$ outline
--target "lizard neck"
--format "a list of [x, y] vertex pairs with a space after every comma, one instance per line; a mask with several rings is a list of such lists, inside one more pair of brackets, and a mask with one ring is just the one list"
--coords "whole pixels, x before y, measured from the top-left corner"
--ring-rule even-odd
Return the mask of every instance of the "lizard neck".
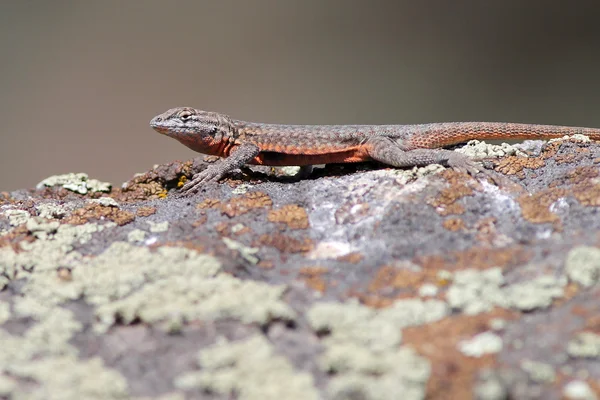
[[231, 151], [236, 145], [237, 129], [230, 120], [218, 121], [217, 130], [213, 132], [205, 132], [199, 129], [173, 135], [179, 142], [192, 150], [203, 154], [227, 157]]
[[227, 156], [233, 143], [226, 140], [220, 140], [213, 137], [191, 133], [186, 135], [181, 135], [177, 138], [179, 142], [194, 151], [208, 155], [223, 156]]

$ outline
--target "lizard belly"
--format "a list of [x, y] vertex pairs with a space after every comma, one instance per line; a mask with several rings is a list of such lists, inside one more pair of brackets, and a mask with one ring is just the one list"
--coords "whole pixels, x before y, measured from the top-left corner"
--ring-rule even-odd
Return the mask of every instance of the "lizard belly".
[[251, 164], [277, 166], [299, 166], [319, 164], [338, 163], [351, 163], [372, 160], [364, 151], [357, 149], [349, 149], [351, 150], [321, 154], [291, 154], [269, 151], [263, 151], [251, 161]]

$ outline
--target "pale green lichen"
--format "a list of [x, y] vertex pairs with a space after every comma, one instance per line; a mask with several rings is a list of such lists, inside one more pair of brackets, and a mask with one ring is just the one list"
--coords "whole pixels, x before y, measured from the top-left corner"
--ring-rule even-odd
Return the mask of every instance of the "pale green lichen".
[[293, 319], [294, 313], [281, 298], [287, 287], [270, 285], [253, 281], [243, 281], [226, 274], [217, 274], [221, 264], [213, 257], [182, 248], [162, 247], [153, 252], [146, 248], [133, 246], [123, 242], [115, 242], [104, 252], [97, 257], [78, 260], [78, 264], [72, 269], [72, 280], [63, 282], [55, 273], [31, 275], [22, 290], [27, 296], [17, 302], [16, 308], [21, 312], [35, 315], [56, 304], [82, 297], [89, 303], [96, 305], [97, 331], [104, 331], [118, 319], [128, 323], [136, 319], [151, 323], [162, 321], [171, 326], [174, 322], [201, 318], [205, 319], [238, 318], [244, 322], [265, 324], [272, 319]]
[[107, 223], [102, 225], [94, 224], [88, 224], [75, 226], [64, 224], [57, 226], [55, 222], [44, 223], [32, 218], [28, 227], [32, 230], [32, 234], [39, 238], [32, 242], [21, 241], [20, 246], [23, 251], [16, 252], [10, 247], [0, 248], [0, 273], [11, 278], [15, 277], [19, 274], [29, 275], [31, 270], [36, 272], [49, 271], [55, 271], [58, 266], [66, 266], [77, 263], [82, 257], [79, 253], [72, 251], [74, 245], [88, 242], [95, 233], [117, 225], [113, 223]]
[[508, 286], [503, 289], [505, 295], [511, 308], [523, 311], [531, 311], [540, 308], [547, 308], [552, 304], [553, 300], [564, 296], [564, 291], [567, 281], [565, 277], [556, 277], [547, 275], [538, 277], [528, 281], [513, 284]]
[[30, 302], [40, 303], [45, 305], [58, 304], [67, 300], [76, 299], [83, 296], [89, 302], [93, 304], [103, 304], [126, 297], [147, 283], [166, 278], [175, 275], [204, 274], [211, 277], [219, 269], [219, 265], [214, 258], [200, 255], [193, 251], [180, 248], [165, 247], [153, 252], [146, 248], [141, 248], [122, 242], [115, 242], [99, 256], [85, 259], [80, 256], [72, 265], [72, 281], [62, 281], [53, 270], [48, 273], [35, 273], [30, 276], [23, 290]]
[[59, 221], [49, 221], [43, 218], [39, 217], [33, 217], [26, 222], [26, 226], [28, 230], [32, 235], [38, 239], [45, 240], [50, 236], [56, 233], [60, 225]]
[[112, 198], [108, 197], [100, 197], [102, 198], [88, 200], [89, 203], [92, 203], [101, 205], [107, 207], [114, 207], [118, 208], [120, 207], [118, 203]]
[[146, 232], [142, 230], [138, 229], [134, 229], [128, 233], [127, 238], [128, 242], [133, 243], [140, 243], [144, 241], [146, 234]]
[[306, 258], [313, 260], [328, 259], [332, 259], [342, 257], [349, 254], [354, 250], [347, 241], [334, 241], [329, 240], [325, 241], [321, 241], [307, 254]]
[[177, 388], [189, 390], [199, 388], [228, 397], [233, 396], [240, 400], [315, 400], [320, 398], [314, 386], [312, 377], [309, 373], [296, 371], [287, 359], [277, 354], [273, 348], [263, 336], [257, 335], [244, 340], [232, 342], [222, 339], [212, 347], [200, 351], [198, 361], [203, 370], [190, 372], [180, 376], [174, 381]]
[[125, 324], [137, 319], [149, 323], [164, 321], [168, 324], [199, 319], [204, 320], [215, 320], [227, 318], [234, 318], [246, 323], [254, 323], [265, 324], [274, 319], [293, 320], [294, 314], [290, 307], [282, 301], [281, 297], [286, 288], [282, 286], [274, 286], [252, 281], [243, 281], [226, 274], [219, 274], [211, 279], [201, 275], [174, 275], [151, 283], [147, 283], [140, 290], [125, 298], [98, 307], [97, 315], [105, 326], [111, 326], [118, 317]]
[[348, 341], [354, 343], [358, 343], [369, 348], [386, 349], [398, 345], [401, 341], [401, 327], [397, 327], [392, 323], [384, 318], [379, 318], [377, 311], [362, 305], [355, 301], [351, 301], [345, 304], [329, 302], [317, 303], [307, 312], [307, 319], [313, 329], [318, 332], [328, 332], [331, 336], [326, 338], [326, 340]]
[[439, 290], [437, 286], [433, 284], [426, 283], [419, 287], [418, 293], [420, 297], [434, 297], [438, 294]]
[[229, 238], [223, 237], [222, 239], [225, 245], [230, 249], [239, 252], [240, 256], [249, 262], [253, 264], [257, 264], [260, 260], [255, 254], [260, 250], [257, 248], [251, 248], [246, 246], [239, 242]]
[[[94, 233], [117, 225], [110, 223], [101, 225], [89, 224], [74, 226], [65, 224], [58, 226], [52, 222], [41, 222], [36, 219], [32, 218], [28, 224], [33, 233], [38, 239], [32, 242], [23, 241], [19, 243], [22, 250], [17, 252], [10, 247], [0, 248], [0, 287], [4, 287], [10, 279], [21, 278], [32, 276], [32, 271], [38, 274], [45, 272], [55, 272], [59, 266], [70, 266], [75, 265], [83, 259], [80, 253], [73, 251], [73, 245], [87, 243]], [[22, 297], [17, 300], [28, 300]]]
[[555, 381], [556, 377], [556, 372], [553, 366], [549, 364], [534, 361], [525, 359], [526, 360], [521, 361], [520, 366], [528, 375], [531, 380], [535, 382], [542, 383], [550, 383]]
[[[162, 247], [153, 251], [118, 241], [97, 256], [85, 256], [74, 250], [78, 245], [88, 242], [96, 232], [117, 226], [113, 223], [101, 225], [89, 224], [74, 226], [43, 218], [27, 216], [24, 220], [35, 241], [20, 241], [20, 252], [8, 246], [0, 248], [0, 287], [13, 278], [21, 278], [21, 295], [13, 297], [12, 311], [6, 303], [0, 303], [0, 324], [12, 317], [20, 318], [28, 317], [33, 325], [22, 335], [14, 336], [0, 330], [0, 391], [10, 397], [30, 399], [75, 398], [105, 399], [128, 398], [126, 381], [119, 374], [103, 367], [100, 360], [78, 361], [76, 348], [69, 344], [74, 334], [83, 328], [70, 311], [60, 308], [61, 304], [74, 300], [83, 300], [94, 308], [96, 332], [103, 332], [119, 320], [125, 323], [135, 320], [166, 326], [169, 331], [176, 331], [186, 320], [234, 318], [244, 323], [266, 324], [273, 319], [295, 319], [294, 311], [281, 299], [287, 287], [270, 285], [254, 281], [243, 281], [227, 274], [220, 274], [220, 263], [213, 257], [183, 248]], [[66, 267], [71, 271], [68, 277], [56, 272], [59, 267]], [[47, 209], [49, 217], [57, 210]], [[23, 379], [33, 384], [22, 385]], [[313, 390], [312, 379], [307, 387]]]
[[38, 216], [44, 218], [51, 219], [60, 218], [64, 217], [67, 213], [67, 208], [63, 205], [51, 203], [43, 203], [35, 205], [35, 207], [38, 212]]
[[419, 399], [424, 397], [426, 383], [430, 374], [429, 362], [408, 348], [398, 347], [401, 340], [401, 328], [423, 324], [439, 320], [449, 314], [449, 309], [444, 302], [435, 300], [423, 301], [416, 299], [398, 300], [388, 308], [376, 310], [361, 305], [354, 301], [345, 304], [333, 303], [317, 303], [307, 313], [308, 320], [314, 330], [329, 333], [323, 340], [325, 350], [320, 360], [320, 366], [324, 371], [335, 372], [328, 387], [328, 392], [331, 398], [340, 399], [352, 398], [377, 399], [397, 399], [401, 394], [403, 399]]
[[579, 332], [567, 345], [567, 352], [571, 357], [580, 358], [600, 358], [600, 335], [592, 332]]
[[573, 281], [585, 287], [590, 287], [600, 282], [600, 249], [593, 247], [585, 246], [581, 246], [570, 250], [566, 258], [565, 265], [567, 276]]
[[157, 397], [137, 397], [131, 399], [133, 400], [186, 400], [186, 397], [183, 393], [179, 392], [171, 392], [159, 396]]
[[280, 167], [279, 171], [284, 175], [287, 176], [294, 176], [298, 174], [300, 172], [302, 168], [298, 166], [287, 166], [283, 167]]
[[12, 371], [13, 368], [21, 363], [27, 363], [34, 359], [50, 356], [77, 355], [77, 350], [68, 343], [73, 334], [81, 330], [82, 326], [74, 317], [72, 313], [68, 310], [56, 307], [47, 312], [39, 321], [26, 331], [23, 335], [15, 336], [0, 330], [0, 342], [3, 344], [0, 349], [0, 369]]
[[[404, 347], [388, 353], [369, 353], [356, 360], [354, 365], [360, 368], [336, 375], [331, 380], [327, 389], [329, 398], [339, 400], [355, 399], [376, 400], [394, 400], [398, 399], [409, 400], [425, 399], [425, 386], [431, 373], [431, 369], [428, 361], [409, 348]], [[363, 368], [364, 365], [374, 364], [378, 364], [377, 372]], [[359, 350], [360, 346], [351, 346], [345, 350], [352, 352]]]
[[434, 175], [438, 173], [442, 172], [446, 169], [442, 165], [438, 164], [431, 164], [426, 166], [420, 167], [415, 167], [411, 169], [396, 169], [376, 171], [372, 173], [379, 175], [393, 175], [396, 181], [400, 184], [404, 185], [408, 183], [427, 176]]
[[0, 373], [0, 396], [2, 396], [8, 398], [11, 393], [16, 389], [17, 385], [16, 379], [12, 378]]
[[254, 186], [253, 185], [247, 184], [239, 184], [241, 185], [237, 185], [232, 191], [233, 196], [234, 195], [238, 195], [247, 193], [249, 189], [250, 189]]
[[111, 184], [106, 182], [102, 182], [95, 179], [89, 179], [88, 175], [84, 173], [68, 173], [70, 174], [57, 175], [49, 177], [40, 182], [36, 187], [40, 189], [44, 187], [61, 186], [66, 189], [82, 194], [86, 194], [89, 192], [110, 192]]
[[506, 328], [507, 324], [507, 320], [500, 318], [492, 318], [489, 322], [488, 324], [491, 330], [496, 331], [500, 331]]
[[[84, 398], [89, 399], [128, 399], [126, 381], [119, 373], [103, 367], [101, 360], [78, 360], [77, 349], [69, 343], [75, 333], [82, 330], [82, 325], [75, 318], [71, 311], [56, 307], [49, 310], [27, 330], [21, 335], [12, 335], [0, 329], [0, 377], [0, 391], [9, 397], [27, 399], [59, 399], [72, 400]], [[36, 385], [18, 385], [16, 380], [6, 378], [7, 374], [14, 378], [32, 380]]]
[[509, 398], [509, 395], [506, 383], [496, 371], [489, 369], [483, 369], [479, 374], [477, 383], [476, 383], [473, 391], [475, 400], [505, 400]]
[[19, 388], [13, 391], [14, 398], [25, 398], [33, 400], [78, 400], [82, 399], [97, 400], [122, 400], [129, 399], [127, 381], [117, 372], [106, 368], [101, 359], [97, 357], [86, 360], [79, 360], [72, 356], [63, 356], [61, 357], [52, 357], [39, 360], [11, 369], [11, 373], [23, 378], [32, 379], [42, 386], [31, 392]]
[[573, 380], [565, 385], [563, 389], [563, 394], [566, 399], [573, 400], [596, 400], [597, 396], [587, 382], [580, 380]]
[[8, 210], [4, 213], [7, 217], [11, 226], [17, 226], [27, 222], [31, 217], [31, 216], [28, 211], [22, 210], [17, 210]]
[[184, 394], [180, 392], [170, 392], [157, 397], [135, 397], [130, 400], [185, 400], [186, 398]]
[[494, 158], [517, 155], [523, 157], [527, 157], [527, 154], [521, 151], [517, 148], [507, 143], [495, 144], [490, 144], [483, 141], [471, 140], [461, 147], [456, 149], [455, 151], [466, 155], [473, 159]]
[[[10, 304], [2, 301], [0, 301], [0, 325], [7, 321], [9, 319], [11, 315]], [[0, 283], [0, 289], [2, 285]]]
[[554, 299], [562, 297], [564, 293], [564, 288], [567, 282], [565, 277], [542, 276], [523, 282], [516, 283], [511, 285], [504, 285], [504, 279], [501, 268], [493, 268], [482, 271], [473, 269], [462, 270], [455, 273], [453, 283], [446, 295], [448, 302], [452, 308], [461, 310], [465, 313], [471, 315], [489, 311], [495, 306], [506, 308], [511, 308], [523, 311], [530, 311], [535, 309], [549, 307]]
[[483, 271], [473, 269], [469, 269], [458, 271], [454, 274], [452, 284], [446, 293], [446, 297], [450, 306], [455, 309], [460, 309], [466, 314], [473, 315], [491, 310], [496, 304], [505, 304], [505, 298], [500, 287], [504, 282], [501, 268], [491, 268]]
[[344, 304], [324, 302], [317, 304], [310, 309], [307, 314], [308, 321], [316, 331], [327, 331], [331, 335], [325, 340], [342, 341], [348, 341], [362, 344], [373, 350], [382, 350], [398, 345], [401, 340], [401, 329], [405, 327], [419, 325], [439, 320], [449, 314], [449, 310], [444, 302], [436, 300], [423, 301], [416, 299], [398, 300], [390, 307], [379, 310], [375, 310], [353, 301]]
[[160, 222], [156, 223], [149, 221], [148, 222], [149, 226], [150, 224], [150, 232], [155, 233], [165, 232], [167, 231], [169, 226], [169, 222], [167, 221]]
[[[2, 290], [9, 284], [10, 280], [7, 276], [1, 275], [0, 276], [0, 290]], [[0, 257], [2, 257], [2, 251], [0, 251]]]
[[240, 223], [237, 223], [231, 227], [231, 231], [232, 233], [236, 233], [244, 229], [245, 227], [246, 226]]
[[549, 143], [558, 142], [568, 140], [574, 140], [582, 142], [587, 143], [591, 142], [591, 140], [588, 136], [581, 134], [574, 134], [572, 135], [566, 135], [559, 138], [555, 138], [548, 140]]
[[487, 354], [497, 353], [502, 349], [503, 345], [502, 339], [497, 335], [491, 332], [484, 332], [466, 340], [460, 341], [457, 346], [460, 352], [468, 356], [477, 358]]

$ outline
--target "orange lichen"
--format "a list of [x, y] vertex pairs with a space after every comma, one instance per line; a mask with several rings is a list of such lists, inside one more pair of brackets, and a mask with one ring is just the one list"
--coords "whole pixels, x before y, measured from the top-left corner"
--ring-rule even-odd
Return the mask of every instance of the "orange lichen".
[[289, 236], [280, 234], [264, 234], [259, 237], [258, 242], [258, 246], [262, 245], [276, 248], [278, 250], [283, 253], [297, 253], [310, 251], [313, 247], [313, 243], [310, 239], [306, 238], [303, 240], [299, 240]]
[[228, 202], [221, 204], [220, 208], [221, 212], [231, 218], [237, 216], [244, 214], [253, 209], [267, 207], [272, 207], [272, 201], [268, 195], [262, 192], [250, 192], [242, 196], [233, 198]]
[[572, 194], [582, 205], [587, 206], [600, 206], [600, 184], [583, 184], [577, 186], [573, 188]]
[[467, 229], [466, 228], [464, 221], [460, 218], [450, 218], [445, 220], [442, 224], [445, 229], [455, 232], [455, 231]]
[[426, 270], [437, 270], [442, 269], [455, 270], [471, 268], [482, 269], [496, 266], [503, 267], [514, 265], [526, 264], [532, 258], [532, 252], [521, 246], [515, 246], [496, 249], [484, 247], [475, 247], [464, 251], [448, 252], [443, 254], [422, 256], [418, 256], [413, 259], [414, 263], [421, 266]]
[[124, 202], [149, 199], [163, 198], [167, 198], [167, 187], [181, 187], [183, 181], [184, 183], [189, 175], [190, 178], [193, 174], [192, 169], [193, 165], [192, 161], [183, 162], [177, 161], [171, 163], [159, 165], [143, 174], [138, 175], [128, 181], [122, 189], [113, 189], [112, 197], [119, 201]]
[[596, 178], [600, 176], [600, 172], [598, 171], [597, 167], [591, 166], [581, 167], [575, 168], [569, 172], [566, 176], [568, 182], [572, 184], [579, 184], [584, 183], [589, 180]]
[[29, 232], [25, 224], [22, 224], [12, 229], [11, 229], [9, 233], [4, 235], [0, 236], [0, 247], [9, 246], [16, 252], [22, 251], [20, 244], [23, 241], [32, 242], [36, 239], [33, 236], [29, 235]]
[[203, 215], [192, 223], [193, 228], [194, 227], [198, 227], [204, 225], [208, 219], [209, 218], [205, 215]]
[[202, 210], [210, 208], [215, 208], [221, 204], [220, 200], [216, 199], [209, 198], [205, 199], [196, 205], [197, 210]]
[[258, 267], [264, 269], [271, 269], [274, 267], [274, 263], [272, 261], [262, 260], [257, 263], [257, 265]]
[[494, 239], [497, 237], [496, 226], [497, 219], [494, 217], [486, 217], [488, 218], [483, 218], [475, 223], [474, 229], [477, 231], [477, 239], [481, 242], [489, 244], [492, 244]]
[[465, 212], [464, 207], [457, 202], [464, 197], [473, 195], [475, 190], [481, 190], [481, 184], [475, 180], [466, 178], [465, 174], [460, 173], [450, 170], [446, 170], [442, 175], [445, 177], [449, 184], [449, 186], [439, 191], [436, 197], [427, 201], [428, 204], [436, 208], [437, 213], [444, 216], [449, 215], [459, 215]]
[[290, 229], [305, 229], [309, 227], [308, 216], [304, 208], [294, 204], [290, 204], [269, 212], [267, 217], [270, 222], [278, 222], [286, 224]]
[[567, 193], [566, 189], [556, 188], [551, 189], [546, 189], [533, 194], [520, 196], [517, 200], [521, 207], [521, 211], [524, 219], [533, 223], [556, 223], [560, 221], [558, 215], [549, 210], [550, 206], [560, 198], [565, 196]]
[[155, 214], [157, 210], [156, 207], [152, 207], [146, 206], [145, 207], [141, 207], [137, 209], [136, 214], [139, 217], [146, 217]]
[[121, 226], [131, 222], [135, 219], [135, 215], [131, 212], [122, 210], [117, 207], [105, 206], [95, 203], [90, 203], [81, 208], [74, 210], [70, 216], [64, 219], [64, 222], [73, 225], [80, 225], [86, 223], [91, 220], [102, 220], [107, 219], [114, 222], [118, 225]]
[[453, 399], [467, 399], [472, 398], [473, 386], [477, 377], [477, 372], [486, 367], [496, 367], [496, 358], [494, 354], [486, 354], [479, 357], [469, 357], [459, 351], [459, 342], [472, 337], [488, 329], [491, 319], [498, 318], [508, 320], [517, 318], [519, 314], [500, 309], [496, 309], [490, 312], [473, 316], [461, 315], [445, 318], [439, 321], [423, 325], [405, 328], [402, 330], [403, 342], [412, 347], [420, 354], [428, 359], [431, 364], [431, 375], [427, 387], [427, 398], [448, 400]]
[[377, 272], [367, 287], [368, 292], [378, 292], [387, 289], [412, 288], [416, 288], [422, 284], [427, 277], [423, 271], [414, 271], [405, 269], [401, 269], [391, 266], [382, 266]]
[[363, 260], [364, 256], [364, 255], [358, 252], [353, 252], [336, 258], [338, 261], [347, 262], [355, 264], [358, 263]]
[[521, 178], [525, 178], [524, 170], [525, 168], [530, 169], [537, 169], [542, 167], [546, 164], [543, 157], [530, 157], [530, 158], [515, 156], [507, 156], [509, 157], [504, 157], [497, 161], [495, 170], [503, 174], [508, 175], [516, 175]]
[[327, 287], [326, 282], [321, 275], [328, 274], [328, 269], [324, 267], [304, 267], [299, 270], [299, 279], [305, 282], [306, 285], [316, 291], [323, 293], [326, 291]]

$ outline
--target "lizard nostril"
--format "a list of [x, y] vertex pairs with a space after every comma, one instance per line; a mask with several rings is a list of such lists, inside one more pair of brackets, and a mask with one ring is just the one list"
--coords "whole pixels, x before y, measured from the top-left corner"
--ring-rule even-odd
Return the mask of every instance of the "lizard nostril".
[[150, 122], [151, 127], [152, 126], [156, 126], [158, 123], [162, 122], [162, 118], [157, 116], [158, 117], [154, 117]]

